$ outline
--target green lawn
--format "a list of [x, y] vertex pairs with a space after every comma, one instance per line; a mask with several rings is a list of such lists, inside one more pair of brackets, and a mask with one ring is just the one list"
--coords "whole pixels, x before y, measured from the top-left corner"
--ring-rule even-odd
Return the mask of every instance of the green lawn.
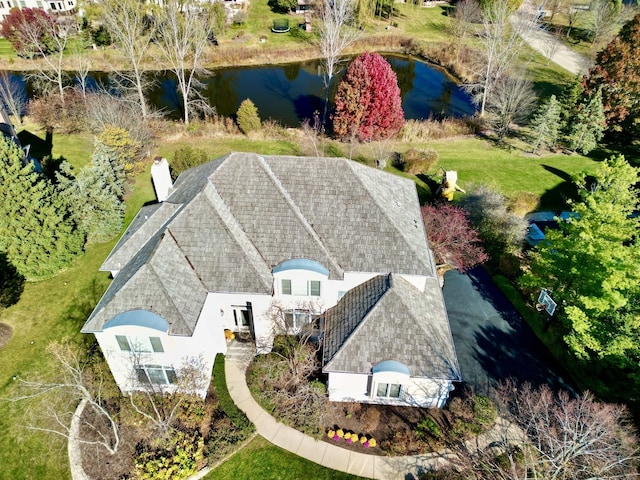
[[[28, 420], [25, 416], [30, 408], [37, 408], [38, 402], [23, 402], [11, 403], [6, 400], [16, 395], [14, 376], [31, 380], [48, 379], [55, 372], [55, 366], [46, 353], [46, 346], [53, 340], [70, 339], [77, 342], [91, 342], [91, 336], [80, 334], [80, 329], [110, 282], [109, 274], [98, 270], [116, 240], [102, 244], [88, 245], [85, 254], [74, 261], [74, 265], [50, 280], [27, 283], [18, 304], [0, 312], [0, 321], [13, 326], [13, 336], [8, 345], [0, 350], [0, 466], [0, 479], [18, 479], [69, 478], [66, 443], [61, 437], [25, 429]], [[54, 136], [54, 155], [63, 154], [77, 167], [87, 163], [92, 150], [92, 142], [81, 136]], [[154, 199], [149, 174], [144, 174], [137, 179], [133, 193], [127, 201], [127, 217], [129, 221], [144, 203]], [[55, 152], [66, 144], [66, 148]]]
[[299, 480], [303, 479], [324, 480], [355, 480], [361, 478], [334, 470], [329, 469], [301, 458], [270, 443], [262, 437], [258, 436], [245, 447], [206, 476], [204, 480], [233, 480], [240, 478], [267, 480]]

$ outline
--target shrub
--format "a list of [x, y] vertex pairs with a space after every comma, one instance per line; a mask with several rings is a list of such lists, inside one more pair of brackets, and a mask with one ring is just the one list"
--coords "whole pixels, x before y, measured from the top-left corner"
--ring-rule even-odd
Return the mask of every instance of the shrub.
[[436, 421], [432, 417], [427, 416], [418, 423], [415, 428], [414, 431], [415, 436], [419, 439], [424, 439], [428, 435], [438, 440], [442, 438], [442, 433]]
[[244, 11], [239, 11], [234, 15], [233, 20], [233, 24], [239, 26], [241, 26], [245, 24], [247, 20], [248, 16], [246, 12]]
[[486, 250], [494, 264], [498, 263], [503, 254], [521, 251], [528, 223], [521, 217], [509, 211], [507, 199], [493, 188], [483, 184], [469, 186], [466, 194], [459, 204], [468, 212], [470, 221], [478, 230], [484, 242]]
[[143, 167], [142, 161], [143, 153], [142, 145], [131, 137], [128, 131], [120, 127], [112, 125], [107, 125], [97, 138], [97, 141], [114, 151], [117, 154], [119, 163], [124, 167], [127, 174], [135, 174], [140, 172]]
[[35, 122], [39, 124], [47, 130], [51, 131], [55, 130], [60, 133], [68, 134], [83, 131], [86, 127], [85, 114], [86, 116], [86, 104], [81, 93], [75, 90], [70, 90], [65, 93], [64, 99], [59, 96], [54, 94], [31, 100], [28, 105], [28, 114]]
[[186, 146], [178, 149], [174, 154], [170, 163], [170, 167], [172, 178], [175, 180], [184, 171], [207, 162], [209, 159], [208, 155], [204, 150], [197, 148], [193, 148], [190, 146]]
[[213, 372], [213, 381], [216, 394], [222, 410], [227, 416], [235, 427], [244, 433], [244, 438], [246, 438], [255, 431], [255, 428], [248, 418], [235, 404], [229, 394], [226, 384], [226, 377], [224, 367], [224, 355], [218, 354], [215, 360]]
[[127, 131], [130, 137], [141, 146], [140, 153], [142, 155], [151, 149], [154, 145], [154, 134], [151, 127], [154, 123], [152, 119], [146, 122], [141, 120], [140, 115], [140, 108], [137, 104], [103, 93], [87, 94], [86, 105], [86, 116], [85, 120], [90, 130], [97, 135], [104, 131], [109, 126], [117, 126]]
[[135, 459], [136, 478], [140, 480], [179, 480], [188, 478], [196, 473], [202, 467], [204, 444], [202, 438], [195, 436], [188, 436], [185, 432], [177, 431], [169, 440], [160, 447], [142, 453]]
[[393, 165], [402, 170], [413, 175], [423, 174], [428, 172], [435, 166], [439, 158], [439, 154], [434, 150], [429, 148], [424, 150], [420, 150], [412, 148], [397, 157]]
[[508, 210], [517, 215], [523, 217], [527, 214], [536, 210], [540, 202], [540, 196], [531, 192], [516, 192], [508, 199]]
[[249, 134], [250, 132], [260, 130], [261, 126], [261, 123], [256, 106], [250, 99], [245, 99], [240, 105], [237, 112], [237, 122], [240, 129], [244, 134]]
[[487, 396], [479, 395], [474, 395], [472, 402], [474, 418], [475, 422], [480, 426], [485, 427], [493, 425], [497, 417], [497, 409], [494, 403]]

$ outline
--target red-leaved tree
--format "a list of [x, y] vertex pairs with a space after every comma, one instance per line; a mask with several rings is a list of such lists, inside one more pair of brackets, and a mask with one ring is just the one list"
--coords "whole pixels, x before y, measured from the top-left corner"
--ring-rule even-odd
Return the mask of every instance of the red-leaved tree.
[[601, 89], [603, 105], [608, 127], [611, 131], [621, 133], [628, 138], [633, 138], [638, 132], [638, 123], [640, 119], [640, 13], [621, 28], [619, 35], [603, 50], [598, 54], [595, 65], [590, 71], [584, 82], [586, 95]]
[[460, 208], [447, 203], [439, 203], [435, 205], [426, 205], [421, 208], [423, 219], [430, 247], [434, 254], [438, 267], [444, 270], [453, 269], [464, 271], [469, 269], [486, 261], [488, 257], [482, 246], [479, 234], [472, 226], [466, 215], [465, 211]]
[[19, 56], [30, 58], [34, 56], [45, 55], [57, 50], [51, 41], [51, 33], [54, 29], [55, 21], [42, 9], [38, 8], [34, 9], [28, 8], [12, 8], [10, 13], [2, 22], [2, 26], [1, 30], [2, 36], [8, 39], [16, 51]]
[[401, 98], [396, 75], [387, 61], [377, 53], [369, 53], [365, 52], [352, 61], [338, 87], [335, 99], [335, 113], [333, 119], [333, 127], [335, 134], [342, 138], [350, 138], [355, 137], [360, 141], [371, 141], [382, 140], [396, 135], [404, 124], [404, 115], [401, 105]]

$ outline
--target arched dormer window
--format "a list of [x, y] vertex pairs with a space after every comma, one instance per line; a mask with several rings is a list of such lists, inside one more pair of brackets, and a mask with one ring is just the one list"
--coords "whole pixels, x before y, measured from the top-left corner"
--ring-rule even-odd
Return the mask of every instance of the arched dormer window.
[[393, 360], [385, 360], [374, 365], [372, 369], [373, 376], [371, 386], [371, 390], [370, 394], [372, 398], [388, 399], [392, 398], [400, 399], [403, 395], [404, 386], [408, 384], [410, 379], [410, 369], [405, 365], [400, 362]]
[[302, 258], [296, 258], [282, 262], [273, 268], [272, 272], [276, 281], [276, 292], [280, 295], [286, 296], [291, 295], [295, 296], [320, 297], [322, 293], [322, 282], [328, 278], [329, 271], [321, 264], [313, 260]]
[[[124, 352], [149, 353], [163, 353], [164, 349], [160, 335], [156, 336], [145, 334], [140, 334], [140, 327], [158, 331], [163, 333], [167, 333], [169, 328], [168, 322], [155, 313], [144, 310], [132, 310], [118, 314], [104, 324], [103, 331], [112, 328], [116, 329], [115, 339], [120, 350]], [[130, 327], [130, 331], [127, 331], [127, 327]]]

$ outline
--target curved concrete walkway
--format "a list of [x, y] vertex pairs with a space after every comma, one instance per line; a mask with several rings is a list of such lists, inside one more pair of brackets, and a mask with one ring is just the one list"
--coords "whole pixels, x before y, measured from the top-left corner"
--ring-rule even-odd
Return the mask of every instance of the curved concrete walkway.
[[[440, 452], [414, 456], [386, 457], [355, 452], [340, 447], [327, 442], [317, 440], [279, 422], [259, 406], [250, 393], [246, 381], [246, 370], [255, 351], [252, 345], [232, 342], [225, 357], [225, 372], [228, 390], [235, 403], [255, 425], [258, 433], [272, 443], [284, 449], [328, 468], [367, 478], [385, 480], [404, 480], [417, 478], [420, 473], [449, 465], [456, 455], [446, 449]], [[500, 419], [491, 431], [467, 442], [466, 446], [469, 451], [484, 448], [495, 441], [499, 441], [507, 434], [510, 438], [521, 435], [517, 429]]]

